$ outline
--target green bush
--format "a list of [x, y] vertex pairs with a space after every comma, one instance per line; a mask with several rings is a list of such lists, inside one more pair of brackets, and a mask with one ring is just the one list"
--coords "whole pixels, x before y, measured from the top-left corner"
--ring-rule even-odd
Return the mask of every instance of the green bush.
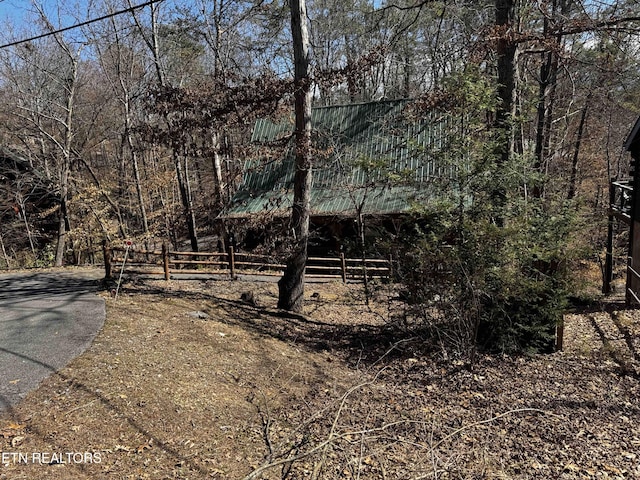
[[491, 351], [512, 352], [535, 352], [552, 350], [554, 343], [556, 326], [561, 321], [570, 289], [567, 261], [570, 257], [566, 240], [572, 221], [572, 211], [568, 208], [554, 216], [540, 209], [535, 216], [508, 218], [506, 226], [499, 227], [488, 221], [461, 214], [461, 219], [455, 219], [456, 212], [446, 211], [429, 214], [427, 222], [422, 215], [416, 223], [429, 226], [415, 230], [410, 237], [406, 237], [399, 260], [398, 274], [406, 289], [406, 296], [414, 316], [450, 349], [470, 355], [476, 347]]
[[512, 154], [507, 161], [501, 154], [505, 146], [504, 132], [492, 125], [485, 114], [492, 109], [492, 89], [471, 71], [453, 84], [452, 105], [448, 105], [448, 114], [461, 118], [461, 132], [437, 150], [418, 152], [443, 163], [449, 162], [454, 176], [433, 179], [430, 185], [439, 201], [415, 207], [414, 229], [400, 241], [397, 273], [405, 288], [412, 315], [447, 349], [474, 356], [476, 348], [505, 352], [532, 352], [547, 351], [553, 348], [556, 326], [561, 320], [570, 288], [568, 263], [574, 257], [572, 237], [576, 222], [576, 207], [568, 202], [546, 198], [531, 198], [537, 184], [545, 180], [535, 168], [531, 154]]

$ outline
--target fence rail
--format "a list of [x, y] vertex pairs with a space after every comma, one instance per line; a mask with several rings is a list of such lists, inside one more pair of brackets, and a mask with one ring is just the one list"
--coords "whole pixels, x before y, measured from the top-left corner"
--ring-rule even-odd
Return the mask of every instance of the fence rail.
[[626, 180], [622, 181], [612, 181], [609, 185], [609, 197], [608, 220], [606, 250], [603, 277], [602, 291], [605, 295], [611, 293], [613, 276], [615, 267], [614, 246], [614, 238], [617, 230], [621, 224], [631, 225], [632, 221], [631, 215], [633, 208], [633, 186], [631, 181]]
[[631, 219], [630, 215], [631, 213], [631, 201], [633, 188], [630, 182], [625, 181], [610, 182], [609, 214], [615, 216], [623, 222], [629, 224]]
[[[198, 275], [215, 274], [227, 274], [234, 279], [239, 271], [247, 275], [281, 275], [285, 266], [269, 256], [238, 252], [231, 248], [226, 252], [191, 252], [171, 251], [164, 244], [161, 251], [136, 249], [129, 246], [114, 246], [104, 245], [104, 256], [105, 274], [108, 279], [118, 272], [162, 274], [165, 280], [170, 280], [171, 274], [178, 273]], [[343, 282], [363, 279], [365, 275], [369, 278], [389, 278], [391, 274], [391, 261], [382, 259], [348, 259], [342, 254], [338, 257], [308, 257], [305, 275], [309, 277], [330, 277], [341, 278]]]

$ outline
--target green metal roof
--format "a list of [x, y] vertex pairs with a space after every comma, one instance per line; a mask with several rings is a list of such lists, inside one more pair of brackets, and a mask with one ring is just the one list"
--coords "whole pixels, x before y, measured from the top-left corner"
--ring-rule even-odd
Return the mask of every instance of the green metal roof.
[[[312, 112], [313, 146], [314, 151], [311, 202], [312, 216], [355, 215], [357, 205], [363, 204], [363, 214], [389, 214], [406, 212], [414, 204], [428, 201], [434, 197], [434, 190], [429, 181], [436, 177], [449, 176], [451, 171], [439, 153], [447, 150], [446, 145], [456, 127], [451, 117], [433, 112], [416, 120], [405, 114], [409, 100], [398, 100], [314, 108]], [[292, 134], [294, 127], [294, 117], [275, 122], [267, 119], [258, 120], [251, 138], [255, 144], [264, 144], [290, 138], [281, 160], [269, 161], [263, 158], [246, 162], [242, 185], [234, 197], [226, 216], [241, 217], [261, 212], [288, 215], [292, 204], [294, 173], [295, 169]]]

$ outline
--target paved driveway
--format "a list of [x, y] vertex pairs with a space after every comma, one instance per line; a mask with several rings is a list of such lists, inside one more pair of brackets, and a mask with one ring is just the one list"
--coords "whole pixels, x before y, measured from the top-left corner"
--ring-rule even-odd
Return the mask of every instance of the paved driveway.
[[36, 388], [43, 379], [64, 366], [87, 348], [104, 323], [105, 315], [104, 300], [96, 295], [98, 281], [102, 275], [100, 271], [85, 271], [7, 274], [0, 275], [0, 411], [6, 410], [23, 398], [28, 391]]

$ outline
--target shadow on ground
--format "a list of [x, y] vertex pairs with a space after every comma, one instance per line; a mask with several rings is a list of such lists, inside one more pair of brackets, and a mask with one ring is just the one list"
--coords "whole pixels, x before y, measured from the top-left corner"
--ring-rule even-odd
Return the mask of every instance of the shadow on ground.
[[[409, 330], [392, 323], [367, 324], [357, 319], [336, 323], [325, 322], [315, 319], [308, 315], [302, 315], [239, 300], [231, 300], [210, 292], [213, 288], [204, 281], [202, 291], [168, 290], [153, 287], [143, 282], [132, 284], [126, 284], [121, 287], [122, 294], [143, 294], [156, 295], [168, 298], [172, 297], [209, 302], [225, 311], [225, 317], [217, 320], [261, 335], [268, 336], [292, 344], [300, 345], [313, 351], [341, 355], [351, 366], [366, 367], [394, 358], [413, 355], [416, 349], [425, 350], [427, 336], [426, 332], [416, 329]], [[317, 307], [335, 302], [319, 298], [307, 301]], [[244, 286], [249, 289], [249, 285], [239, 284], [238, 299]], [[272, 302], [275, 306], [276, 301], [275, 296]]]

